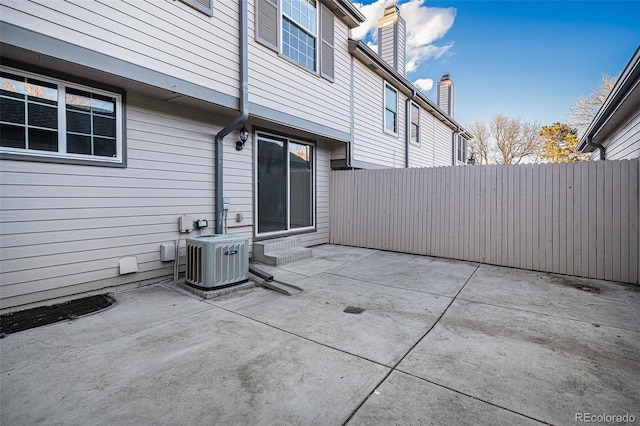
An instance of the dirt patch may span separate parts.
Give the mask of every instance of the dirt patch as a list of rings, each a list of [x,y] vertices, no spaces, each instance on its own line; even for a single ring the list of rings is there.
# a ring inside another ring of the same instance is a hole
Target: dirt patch
[[[346,313],[355,314],[359,314],[365,311],[365,309],[360,307],[351,306],[347,306],[344,310],[343,312]]]
[[[571,287],[587,292],[597,294],[601,293],[601,289],[598,287],[584,283],[583,281],[575,277],[551,275],[550,278],[551,283]]]

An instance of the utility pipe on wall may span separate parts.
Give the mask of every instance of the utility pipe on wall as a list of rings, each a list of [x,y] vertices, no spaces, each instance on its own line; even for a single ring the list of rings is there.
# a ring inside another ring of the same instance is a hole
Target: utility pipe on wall
[[[218,132],[215,138],[215,155],[216,159],[215,170],[215,210],[216,214],[215,233],[222,234],[223,230],[223,143],[224,137],[237,128],[247,120],[249,114],[248,93],[248,39],[247,20],[248,16],[247,9],[247,0],[240,0],[240,56],[240,115]]]

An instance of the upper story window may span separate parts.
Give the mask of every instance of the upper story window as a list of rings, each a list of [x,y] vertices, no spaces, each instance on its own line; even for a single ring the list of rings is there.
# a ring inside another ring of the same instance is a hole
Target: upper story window
[[[420,144],[420,111],[419,107],[415,104],[411,103],[410,120],[411,120],[410,131],[410,139],[412,143]]]
[[[65,160],[87,160],[93,162],[123,164],[122,95],[17,70],[3,67],[0,76],[0,152],[36,158],[41,157]]]
[[[282,53],[299,64],[311,70],[316,70],[317,20],[317,6],[315,0],[283,0],[283,7],[282,30]]]
[[[389,85],[390,84],[385,83],[384,98],[384,130],[387,132],[392,133],[397,135],[398,131],[398,119],[397,115],[398,103],[398,93],[396,89]]]
[[[256,0],[256,40],[306,69],[332,81],[334,77],[334,17],[331,11],[324,5],[315,0],[283,0],[279,2],[272,0]]]
[[[467,141],[462,136],[458,135],[456,141],[455,147],[456,155],[456,165],[466,164],[467,160]]]
[[[213,16],[213,0],[180,0],[184,3],[209,16]]]

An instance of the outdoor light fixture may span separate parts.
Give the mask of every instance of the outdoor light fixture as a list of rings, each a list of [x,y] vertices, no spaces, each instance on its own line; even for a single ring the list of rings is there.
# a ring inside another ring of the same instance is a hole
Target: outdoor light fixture
[[[244,145],[248,139],[249,135],[249,133],[248,129],[244,126],[240,129],[240,141],[236,141],[236,150],[240,151],[243,149]]]

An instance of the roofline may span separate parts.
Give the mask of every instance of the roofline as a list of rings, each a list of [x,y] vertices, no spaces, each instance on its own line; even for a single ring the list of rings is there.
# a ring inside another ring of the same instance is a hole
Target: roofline
[[[360,40],[349,39],[349,52],[355,57],[364,62],[369,61],[377,68],[372,70],[387,80],[393,80],[404,89],[404,93],[415,101],[420,101],[427,110],[435,114],[442,122],[468,140],[474,137],[456,121],[450,117],[431,100],[377,54],[363,42]]]
[[[640,79],[640,44],[626,66],[609,94],[598,111],[584,134],[578,143],[577,150],[583,152],[590,152],[594,150],[596,146],[587,142],[596,136],[609,120],[611,115],[617,110],[620,104],[624,102],[632,91],[637,89]]]

